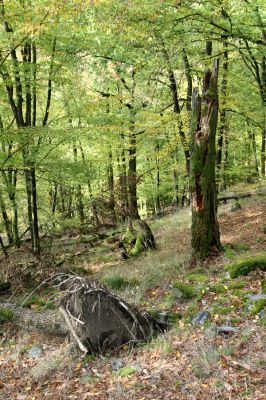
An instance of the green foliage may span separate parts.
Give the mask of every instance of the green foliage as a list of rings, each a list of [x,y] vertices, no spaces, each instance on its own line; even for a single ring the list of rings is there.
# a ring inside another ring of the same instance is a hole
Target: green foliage
[[[261,299],[254,301],[254,304],[251,310],[251,314],[254,315],[258,314],[261,311],[266,307],[266,299]]]
[[[258,321],[258,325],[263,326],[261,327],[266,327],[266,311],[265,314],[261,317],[260,318]]]
[[[103,283],[110,287],[111,288],[116,290],[120,290],[124,289],[129,286],[135,286],[139,284],[138,280],[136,279],[128,279],[120,275],[110,275],[112,276],[108,276],[103,279]]]
[[[125,366],[121,368],[116,372],[117,375],[121,377],[125,377],[135,374],[137,372],[136,368],[127,366]]]
[[[197,274],[189,274],[191,275],[187,275],[186,278],[189,282],[202,283],[207,283],[209,281],[209,277],[205,275]]]
[[[13,314],[11,310],[1,308],[1,305],[0,307],[0,319],[5,320],[3,321],[8,321],[13,319]]]
[[[218,283],[216,283],[211,285],[210,286],[210,291],[214,292],[215,293],[224,293],[228,291],[228,286]]]
[[[249,251],[250,250],[250,246],[245,244],[237,243],[229,243],[224,246],[226,256],[228,257],[226,258],[230,258],[230,259],[235,257],[236,253],[240,253],[242,252]]]
[[[252,271],[257,268],[259,268],[263,271],[266,271],[266,256],[264,255],[261,255],[254,257],[243,260],[237,262],[226,266],[226,270],[230,272],[230,275],[233,279],[238,277],[239,276],[243,275],[247,275]]]

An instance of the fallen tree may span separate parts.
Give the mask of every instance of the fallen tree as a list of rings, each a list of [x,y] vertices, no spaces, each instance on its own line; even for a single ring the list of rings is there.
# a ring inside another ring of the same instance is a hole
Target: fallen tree
[[[229,200],[238,200],[243,198],[247,198],[256,195],[260,195],[258,196],[265,195],[266,193],[266,188],[264,187],[262,188],[248,192],[241,192],[229,193],[224,195],[218,196],[218,201],[225,201],[225,202]]]
[[[103,285],[94,281],[90,281],[80,277],[74,276],[64,276],[64,279],[57,285],[60,290],[58,295],[59,311],[35,312],[11,303],[0,302],[0,315],[26,329],[34,330],[51,333],[59,336],[71,335],[74,339],[81,351],[85,353],[103,353],[108,350],[118,348],[125,344],[133,345],[139,342],[144,342],[148,340],[166,327],[165,323],[158,323],[148,312],[140,312],[138,309],[112,293]]]

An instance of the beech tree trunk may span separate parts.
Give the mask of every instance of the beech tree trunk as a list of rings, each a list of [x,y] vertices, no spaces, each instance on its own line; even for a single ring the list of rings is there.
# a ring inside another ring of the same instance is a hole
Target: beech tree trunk
[[[199,94],[198,89],[194,89],[192,103],[191,138],[191,158],[190,181],[192,216],[192,255],[193,259],[205,259],[214,251],[221,251],[221,247],[219,229],[217,218],[217,198],[215,176],[215,167],[216,155],[215,146],[218,111],[218,96],[217,92],[218,70],[218,60],[215,60],[212,71],[210,70],[206,71],[203,84],[203,92],[202,99]]]
[[[139,219],[138,207],[137,202],[137,167],[136,144],[136,137],[134,133],[132,133],[130,138],[129,147],[129,151],[128,174],[128,183],[129,205],[129,215],[132,220]]]

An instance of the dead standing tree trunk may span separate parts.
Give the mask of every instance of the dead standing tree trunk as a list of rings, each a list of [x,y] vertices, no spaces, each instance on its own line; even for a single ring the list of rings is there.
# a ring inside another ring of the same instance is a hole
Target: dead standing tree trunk
[[[190,185],[192,205],[192,255],[193,259],[205,259],[214,251],[221,251],[221,247],[219,229],[217,218],[217,198],[215,178],[215,165],[216,155],[215,146],[218,111],[218,95],[217,86],[219,61],[215,60],[212,71],[210,70],[206,71],[203,84],[203,91],[202,100],[197,89],[193,90],[191,128],[191,158]]]

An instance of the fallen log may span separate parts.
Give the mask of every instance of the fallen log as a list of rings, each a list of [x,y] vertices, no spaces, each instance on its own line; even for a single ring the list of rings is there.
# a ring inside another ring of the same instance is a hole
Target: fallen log
[[[249,193],[241,193],[237,194],[234,194],[230,195],[220,196],[218,197],[218,201],[223,201],[234,200],[238,200],[242,198],[246,198],[250,197],[255,194]]]
[[[261,187],[263,188],[258,189],[248,192],[230,193],[226,195],[226,194],[222,196],[218,196],[218,201],[237,200],[243,198],[247,198],[256,195],[266,195],[266,187]]]
[[[61,313],[57,311],[36,312],[12,303],[7,302],[0,302],[0,316],[4,319],[10,321],[24,329],[29,330],[34,330],[46,333],[50,333],[56,336],[66,336],[69,331],[65,320]]]

